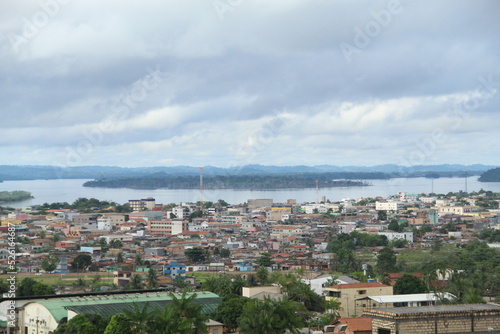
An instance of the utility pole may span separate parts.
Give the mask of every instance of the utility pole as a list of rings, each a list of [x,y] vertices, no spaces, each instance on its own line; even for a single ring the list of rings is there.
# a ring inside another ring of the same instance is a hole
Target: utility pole
[[[202,212],[203,214],[203,168],[205,167],[199,167],[200,173],[200,209]]]
[[[319,180],[317,180],[315,181],[316,185],[316,204],[320,203],[319,202],[319,190],[318,186],[319,184]]]
[[[467,193],[468,192],[467,187],[467,171],[465,171],[465,193]]]

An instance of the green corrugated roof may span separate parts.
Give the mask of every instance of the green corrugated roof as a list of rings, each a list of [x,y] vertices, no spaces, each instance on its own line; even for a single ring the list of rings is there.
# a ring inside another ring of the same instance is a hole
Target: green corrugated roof
[[[86,297],[74,298],[64,297],[60,299],[50,299],[37,302],[45,307],[50,312],[58,323],[62,318],[67,317],[68,309],[80,314],[86,313],[93,314],[99,314],[103,316],[108,317],[121,312],[125,309],[133,310],[133,303],[137,304],[141,307],[148,301],[151,309],[161,309],[172,300],[170,293],[164,292],[134,293],[115,295],[90,295]],[[203,312],[207,314],[211,312],[215,311],[222,298],[215,294],[208,292],[197,292],[195,302],[202,304]],[[180,298],[181,294],[175,294],[176,297]],[[189,297],[192,293],[187,294]]]

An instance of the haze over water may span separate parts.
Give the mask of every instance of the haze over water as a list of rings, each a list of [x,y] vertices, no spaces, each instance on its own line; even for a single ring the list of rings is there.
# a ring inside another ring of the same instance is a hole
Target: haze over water
[[[41,180],[7,181],[0,183],[0,191],[24,190],[32,193],[33,199],[7,204],[17,208],[30,205],[57,202],[66,202],[71,203],[80,197],[94,198],[116,202],[122,204],[131,199],[137,199],[149,197],[154,197],[157,203],[169,203],[192,202],[198,201],[201,197],[206,201],[215,201],[222,199],[232,204],[245,203],[248,199],[265,198],[273,199],[275,203],[284,202],[288,199],[295,199],[299,202],[315,202],[317,197],[315,188],[299,189],[257,190],[237,190],[227,189],[205,190],[202,197],[198,189],[169,189],[141,190],[121,188],[97,188],[83,187],[82,184],[88,180],[76,179],[60,179],[56,180]],[[422,193],[430,193],[432,189],[432,179],[420,178],[397,178],[388,180],[370,180],[373,186],[358,187],[320,188],[318,192],[319,200],[324,196],[331,201],[337,201],[348,198],[353,199],[378,196],[387,197],[399,192]],[[434,180],[434,193],[442,193],[464,191],[466,182],[464,178],[440,178]],[[477,176],[467,177],[467,192],[478,191],[482,189],[500,192],[500,183],[487,183],[477,181]]]

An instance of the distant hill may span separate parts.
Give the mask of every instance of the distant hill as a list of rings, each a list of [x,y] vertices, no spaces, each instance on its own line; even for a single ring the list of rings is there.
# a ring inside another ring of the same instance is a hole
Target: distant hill
[[[328,165],[306,166],[267,166],[254,164],[224,168],[209,166],[205,166],[203,172],[205,176],[249,175],[283,175],[306,174],[337,173],[384,173],[383,178],[402,177],[425,177],[430,174],[445,177],[462,176],[466,172],[470,175],[478,175],[497,166],[479,165],[426,165],[407,167],[391,164],[372,166],[340,166]],[[131,168],[107,166],[88,166],[70,167],[11,165],[0,165],[0,181],[5,180],[61,179],[110,179],[143,177],[160,173],[172,176],[199,175],[199,168],[190,166],[154,167],[143,167]],[[357,179],[364,179],[364,177],[353,177]]]
[[[500,182],[500,168],[493,168],[495,169],[491,169],[482,174],[478,180],[482,182]]]

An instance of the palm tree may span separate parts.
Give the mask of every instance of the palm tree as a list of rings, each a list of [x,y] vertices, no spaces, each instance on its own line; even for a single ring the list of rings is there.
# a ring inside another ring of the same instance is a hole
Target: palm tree
[[[147,283],[149,288],[157,288],[158,286],[158,275],[156,270],[152,268],[150,268],[148,272],[147,279]]]
[[[173,307],[167,306],[162,310],[157,310],[153,313],[153,317],[148,326],[148,333],[155,334],[190,334],[192,331],[191,324],[189,320],[181,317],[179,310]]]
[[[118,253],[116,262],[118,263],[122,263],[124,262],[123,253],[121,252],[119,253]]]
[[[133,290],[139,290],[143,289],[144,286],[142,281],[142,277],[138,274],[133,274],[130,278],[129,284],[129,288]]]
[[[129,320],[134,334],[144,334],[148,333],[147,328],[148,323],[152,320],[152,314],[149,309],[149,304],[147,301],[142,308],[137,304],[135,303],[132,304],[133,310],[126,309],[122,311]]]
[[[297,307],[295,303],[287,299],[275,300],[266,297],[263,302],[253,299],[247,302],[240,319],[239,328],[240,333],[245,334],[279,334],[287,332],[294,333],[300,333],[297,329],[303,327],[302,319],[296,315]]]
[[[195,302],[196,298],[196,294],[191,294],[189,297],[186,292],[183,292],[180,298],[178,298],[173,294],[170,295],[172,299],[173,303],[172,307],[178,311],[182,319],[188,319],[191,327],[202,333],[206,332],[207,328],[206,322],[208,321],[208,317],[202,311],[202,306]]]

